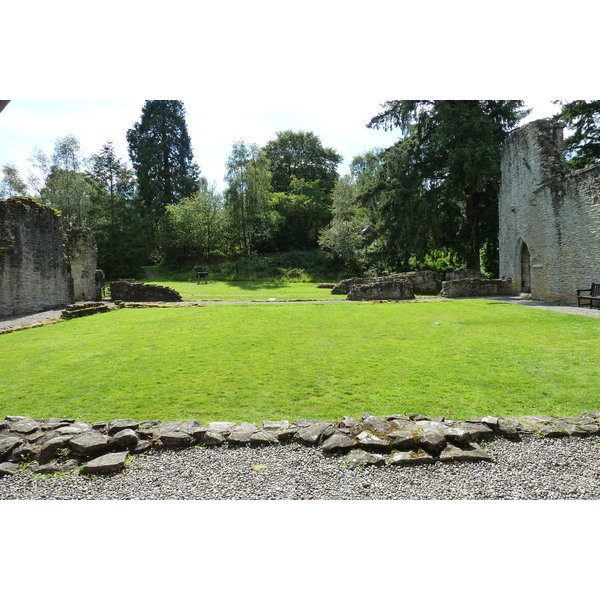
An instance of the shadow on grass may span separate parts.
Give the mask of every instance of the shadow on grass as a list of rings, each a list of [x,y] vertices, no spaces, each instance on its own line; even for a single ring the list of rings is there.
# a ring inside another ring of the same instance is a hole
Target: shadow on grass
[[[254,291],[264,289],[279,289],[289,287],[290,283],[289,282],[275,281],[219,281],[214,283],[220,283],[230,287],[245,290]]]

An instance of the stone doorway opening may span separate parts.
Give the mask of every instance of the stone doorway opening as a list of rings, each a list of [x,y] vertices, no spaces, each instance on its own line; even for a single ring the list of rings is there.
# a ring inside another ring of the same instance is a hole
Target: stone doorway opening
[[[531,265],[529,249],[528,248],[524,241],[520,244],[520,292],[523,294],[531,294]]]

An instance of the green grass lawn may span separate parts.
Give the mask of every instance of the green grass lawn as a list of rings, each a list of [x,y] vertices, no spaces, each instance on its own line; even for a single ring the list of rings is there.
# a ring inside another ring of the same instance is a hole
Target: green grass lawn
[[[378,415],[414,412],[465,419],[473,416],[542,414],[571,415],[599,408],[596,391],[600,369],[597,358],[600,320],[484,300],[463,300],[447,302],[220,305],[175,308],[125,309],[0,336],[0,415],[17,414],[35,418],[68,417],[92,421],[121,418],[174,420],[196,418],[203,422],[219,420],[259,422],[264,419],[297,418],[332,419],[369,412]]]
[[[145,282],[169,287],[179,292],[184,300],[195,301],[207,300],[242,301],[248,301],[255,300],[266,301],[272,298],[279,300],[296,300],[301,299],[305,300],[320,299],[345,299],[346,296],[332,295],[330,289],[317,288],[317,283],[299,283],[295,282],[289,283],[278,281],[211,281],[204,283],[169,281],[153,281],[147,280]]]

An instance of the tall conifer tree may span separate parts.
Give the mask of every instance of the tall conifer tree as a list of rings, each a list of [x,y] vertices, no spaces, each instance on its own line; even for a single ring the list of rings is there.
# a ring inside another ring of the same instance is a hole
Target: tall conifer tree
[[[143,107],[140,121],[127,132],[130,158],[137,177],[139,196],[142,204],[155,228],[165,211],[166,206],[175,203],[199,190],[200,171],[193,159],[190,137],[188,133],[183,102],[176,100],[147,100]]]

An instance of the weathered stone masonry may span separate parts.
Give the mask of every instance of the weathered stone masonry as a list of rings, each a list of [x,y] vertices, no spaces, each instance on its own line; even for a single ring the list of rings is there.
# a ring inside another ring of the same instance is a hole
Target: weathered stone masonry
[[[95,282],[96,260],[96,244],[88,229],[75,230],[65,235],[61,227],[59,214],[51,208],[26,197],[14,197],[7,200],[0,200],[0,316],[6,316],[30,313],[62,307],[76,300],[97,300],[98,290]]]
[[[70,302],[73,294],[60,219],[55,211],[28,198],[12,198],[0,202],[0,316],[25,313],[46,310],[62,306]]]
[[[500,277],[510,279],[510,291],[515,294],[530,293],[534,299],[556,301],[574,302],[576,288],[588,288],[592,282],[600,281],[600,165],[568,173],[565,165],[562,127],[547,120],[539,120],[528,124],[510,135],[503,150],[502,167],[502,181],[499,200]]]

